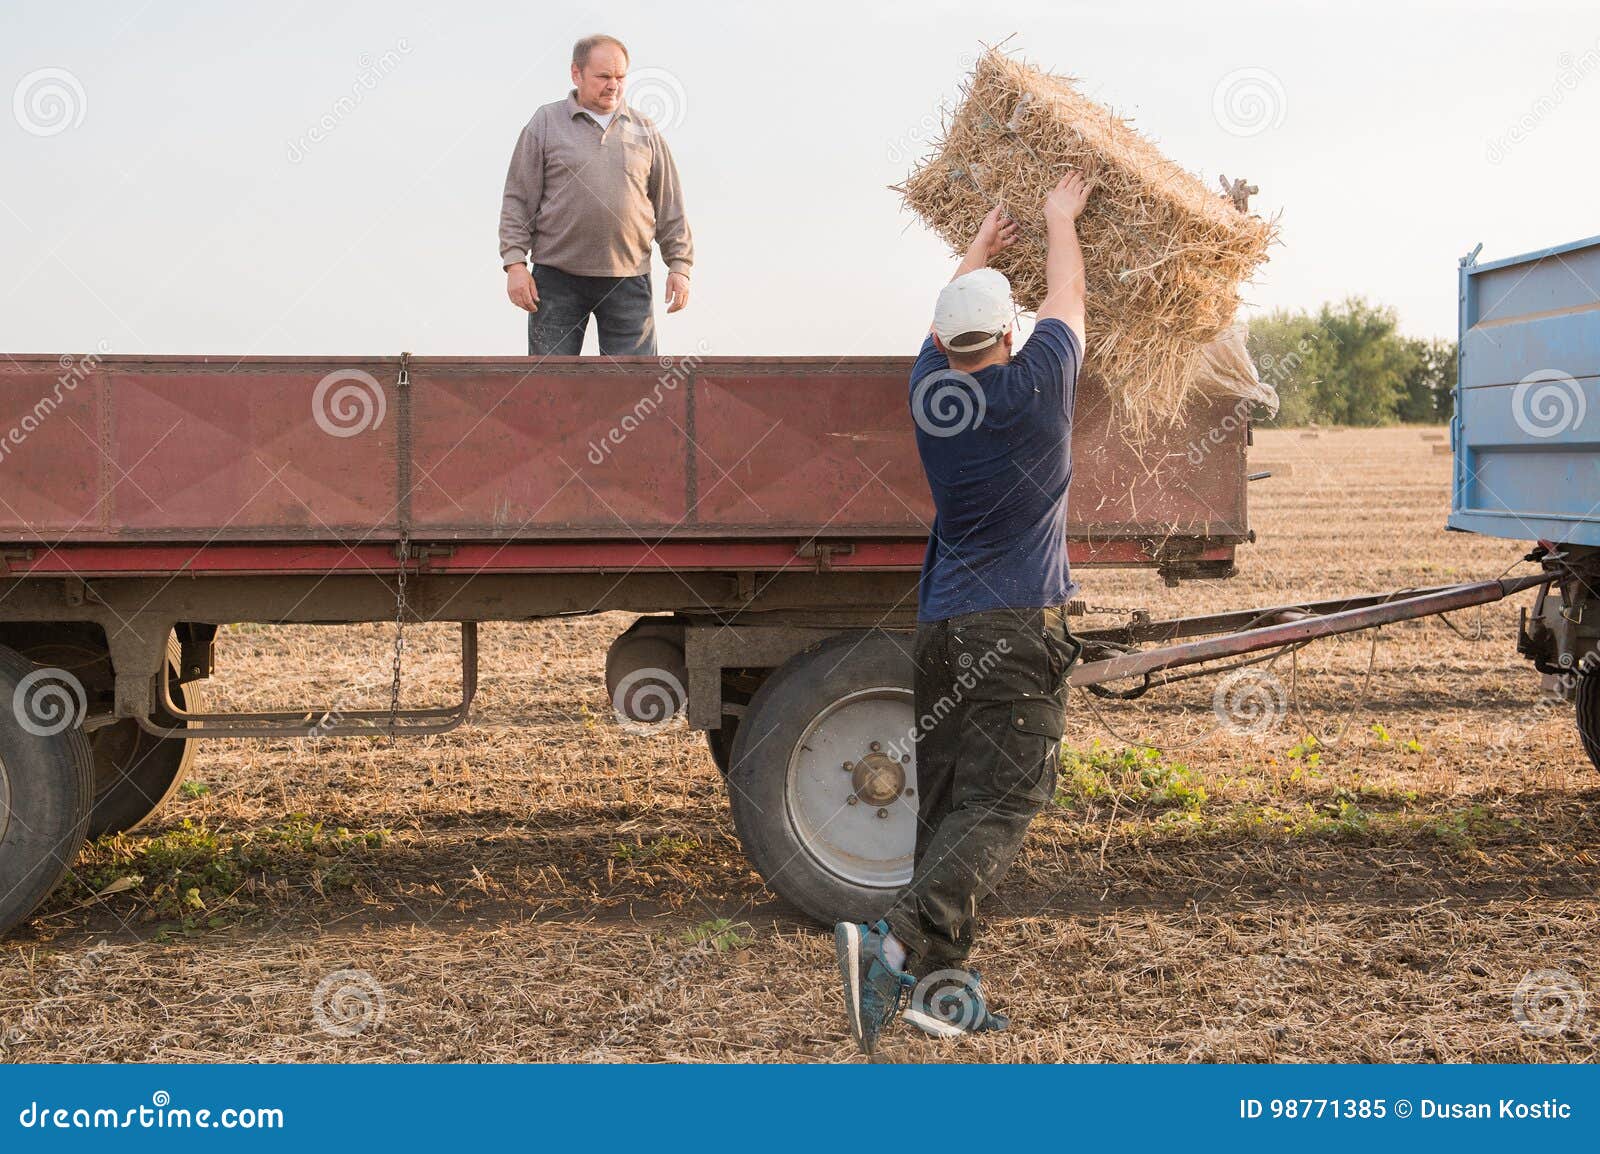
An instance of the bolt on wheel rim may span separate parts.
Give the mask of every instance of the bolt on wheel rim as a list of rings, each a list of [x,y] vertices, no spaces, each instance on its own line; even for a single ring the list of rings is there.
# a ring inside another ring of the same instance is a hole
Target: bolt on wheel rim
[[[791,753],[786,784],[787,817],[798,841],[814,861],[843,880],[870,888],[897,889],[911,879],[915,843],[917,803],[914,749],[914,702],[911,690],[886,685],[857,691],[830,704],[812,720]]]

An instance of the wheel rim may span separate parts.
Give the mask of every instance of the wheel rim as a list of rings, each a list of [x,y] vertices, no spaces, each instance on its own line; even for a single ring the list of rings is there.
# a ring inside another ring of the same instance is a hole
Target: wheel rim
[[[862,689],[832,703],[812,720],[790,754],[786,787],[788,818],[799,843],[820,866],[846,881],[875,889],[900,889],[912,878],[917,812],[913,693],[897,685]]]

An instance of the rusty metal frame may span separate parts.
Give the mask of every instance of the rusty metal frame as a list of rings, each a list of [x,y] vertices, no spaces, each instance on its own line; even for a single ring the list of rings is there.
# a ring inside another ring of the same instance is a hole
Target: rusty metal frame
[[[1242,619],[1263,622],[1259,626],[1210,638],[1083,663],[1073,668],[1067,683],[1082,688],[1137,677],[1146,678],[1167,670],[1306,642],[1311,640],[1485,604],[1557,580],[1560,572],[1550,571],[1516,578],[1503,578],[1411,592],[1392,593],[1304,605],[1126,626],[1131,637],[1152,630],[1164,630],[1173,637],[1226,631]],[[1117,629],[1079,635],[1084,640],[1111,640]],[[1333,612],[1318,612],[1320,608],[1333,605],[1343,606]]]
[[[164,738],[203,738],[353,736],[382,734],[416,736],[447,733],[465,723],[477,688],[478,676],[477,622],[461,622],[461,701],[449,706],[402,709],[314,709],[254,712],[209,713],[189,712],[172,700],[170,673],[165,669],[159,674],[161,707],[168,714],[200,728],[163,726],[144,716],[136,719],[143,730]],[[234,722],[266,722],[278,724],[241,725]],[[346,720],[329,723],[331,716]],[[397,724],[407,720],[418,724]]]

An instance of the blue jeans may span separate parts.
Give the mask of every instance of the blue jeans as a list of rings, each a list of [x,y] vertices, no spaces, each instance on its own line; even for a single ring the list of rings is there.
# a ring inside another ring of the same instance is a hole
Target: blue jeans
[[[650,273],[627,277],[575,276],[549,266],[534,266],[532,273],[539,299],[537,311],[529,314],[529,356],[580,356],[590,314],[594,316],[598,326],[600,354],[606,356],[657,355],[652,300]]]

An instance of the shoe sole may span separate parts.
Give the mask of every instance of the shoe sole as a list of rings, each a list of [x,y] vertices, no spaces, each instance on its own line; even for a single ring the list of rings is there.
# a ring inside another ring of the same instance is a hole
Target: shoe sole
[[[930,1036],[941,1038],[953,1038],[967,1035],[970,1031],[959,1026],[934,1017],[914,1008],[907,1008],[901,1015],[905,1021]]]
[[[852,1035],[858,1046],[865,1052],[870,1053],[863,1038],[861,1019],[860,963],[861,951],[861,940],[859,927],[852,923],[841,923],[836,925],[834,933],[837,964],[840,972],[846,1003],[847,1017]]]

